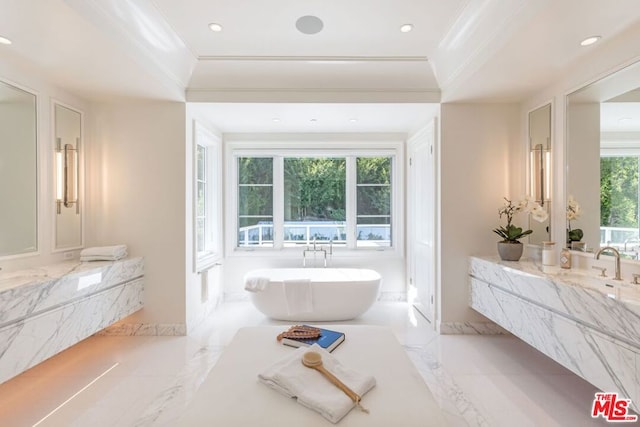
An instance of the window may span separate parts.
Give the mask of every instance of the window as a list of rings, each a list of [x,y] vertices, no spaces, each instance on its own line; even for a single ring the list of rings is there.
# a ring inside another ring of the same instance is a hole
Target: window
[[[345,191],[346,173],[346,160],[334,158],[284,158],[284,246],[295,246],[301,244],[308,244],[314,241],[321,242],[332,242],[339,245],[346,245],[346,195]]]
[[[206,251],[208,244],[206,239],[208,226],[207,222],[208,212],[207,206],[208,178],[207,174],[208,170],[207,157],[207,148],[202,145],[197,145],[196,154],[197,158],[196,163],[196,224],[196,251],[198,255],[202,254]]]
[[[393,175],[394,154],[372,155],[364,154],[340,155],[321,153],[303,152],[294,157],[285,150],[270,157],[236,153],[234,162],[237,173],[237,209],[234,216],[237,220],[237,247],[283,248],[309,245],[314,242],[326,244],[330,242],[336,247],[384,249],[392,247]]]
[[[240,157],[238,161],[238,246],[273,246],[273,158]]]
[[[630,248],[637,246],[639,241],[639,205],[638,201],[640,169],[640,155],[626,155],[608,154],[601,157],[600,162],[600,221],[601,245],[612,245],[625,252]]]
[[[391,175],[392,159],[388,157],[358,157],[357,162],[357,246],[361,247],[372,246],[391,246]]]
[[[211,265],[221,256],[222,248],[221,242],[222,238],[221,221],[221,193],[220,189],[221,177],[220,165],[221,149],[219,141],[213,134],[196,122],[194,126],[195,151],[194,178],[194,236],[195,270],[199,271]]]

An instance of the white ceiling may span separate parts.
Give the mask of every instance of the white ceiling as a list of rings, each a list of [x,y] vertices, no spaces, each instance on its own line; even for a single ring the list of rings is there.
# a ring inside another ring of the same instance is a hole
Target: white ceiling
[[[0,46],[0,73],[4,62],[25,69],[92,101],[117,96],[183,100],[193,96],[202,101],[265,102],[270,109],[275,102],[384,103],[455,101],[521,101],[555,80],[574,63],[600,45],[582,48],[578,42],[593,33],[604,36],[601,44],[640,21],[639,0],[465,0],[351,0],[342,2],[321,0],[240,0],[0,0],[0,34],[13,40],[12,46]],[[313,36],[296,31],[295,20],[304,15],[316,15],[324,21],[324,30]],[[383,124],[385,116],[398,117],[383,109],[375,116],[381,126],[394,127],[394,123]],[[212,21],[223,25],[223,31],[215,34],[206,26]],[[400,33],[401,24],[413,23],[413,32]],[[263,109],[257,121],[274,114],[274,110]]]
[[[640,132],[640,102],[606,102],[601,104],[601,132]]]
[[[380,104],[362,103],[199,103],[190,106],[207,116],[215,127],[222,133],[238,133],[242,132],[257,133],[310,133],[325,132],[346,133],[350,132],[367,133],[413,133],[424,125],[427,119],[436,115],[438,104],[409,103],[386,103]]]

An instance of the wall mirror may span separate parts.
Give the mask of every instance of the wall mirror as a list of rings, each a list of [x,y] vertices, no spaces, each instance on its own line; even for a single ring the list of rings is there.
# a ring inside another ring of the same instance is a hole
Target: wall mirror
[[[530,162],[529,166],[530,174],[529,178],[530,186],[530,194],[550,215],[551,201],[551,114],[552,107],[550,103],[531,111],[528,115],[528,124],[529,152]],[[529,222],[529,227],[534,232],[530,235],[529,242],[532,244],[541,245],[543,241],[550,241],[550,219],[540,222],[533,220],[530,215]]]
[[[566,183],[567,196],[572,196],[582,212],[578,217],[567,222],[567,229],[581,229],[584,235],[582,239],[587,248],[595,249],[607,245],[615,247],[627,258],[638,259],[639,247],[639,199],[640,131],[640,61],[609,75],[567,96],[567,150]]]
[[[0,145],[2,149],[0,156],[0,198],[1,202],[0,215],[0,257],[24,254],[37,251],[37,200],[38,196],[37,175],[37,107],[35,95],[12,85],[0,81]]]
[[[54,250],[68,250],[82,247],[83,243],[81,206],[80,153],[82,134],[82,113],[62,105],[55,103],[53,110],[54,117],[55,177],[56,186],[55,191],[56,202],[55,229],[55,237]]]

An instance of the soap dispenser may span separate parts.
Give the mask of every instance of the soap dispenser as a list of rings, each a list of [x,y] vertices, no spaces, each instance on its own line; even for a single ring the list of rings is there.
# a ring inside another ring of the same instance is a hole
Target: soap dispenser
[[[560,264],[561,268],[566,269],[570,269],[571,267],[571,253],[570,249],[566,247],[562,249],[560,256]]]

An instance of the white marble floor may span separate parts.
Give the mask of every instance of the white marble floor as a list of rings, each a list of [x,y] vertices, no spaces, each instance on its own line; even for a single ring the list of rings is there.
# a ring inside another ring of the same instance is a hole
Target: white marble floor
[[[39,426],[89,426],[93,427],[134,426],[176,426],[176,420],[193,397],[222,350],[239,327],[269,324],[287,324],[266,319],[247,302],[229,302],[222,305],[206,324],[189,337],[92,337],[0,386],[0,425],[4,427]],[[590,409],[596,389],[516,338],[504,336],[437,336],[426,321],[406,303],[379,302],[358,320],[340,323],[386,325],[392,329],[421,373],[443,411],[450,426],[574,426],[607,425],[604,420],[590,418]]]

